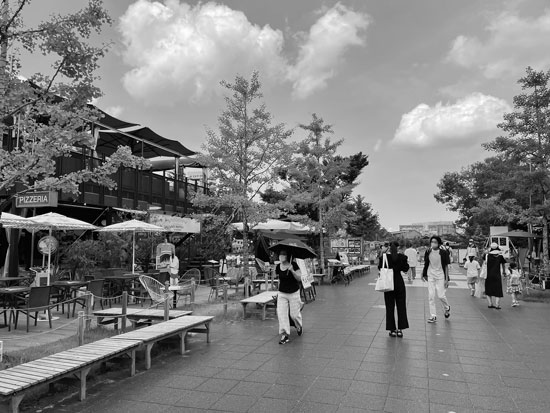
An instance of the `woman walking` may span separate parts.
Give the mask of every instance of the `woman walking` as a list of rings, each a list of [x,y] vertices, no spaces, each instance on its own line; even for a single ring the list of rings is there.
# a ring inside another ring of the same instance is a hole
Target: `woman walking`
[[[277,302],[277,313],[279,324],[279,333],[281,336],[279,344],[285,344],[290,342],[290,326],[289,313],[297,329],[297,333],[300,337],[303,331],[301,310],[302,304],[300,296],[300,292],[301,274],[298,266],[295,262],[291,263],[289,257],[288,251],[282,249],[279,252],[279,259],[280,263],[276,266],[276,273],[279,279],[279,292]]]
[[[424,266],[422,280],[428,283],[429,306],[430,312],[430,318],[426,321],[429,323],[436,323],[437,319],[435,298],[437,294],[443,306],[445,318],[449,318],[451,307],[446,297],[446,290],[449,284],[449,280],[448,267],[450,263],[448,253],[442,246],[442,241],[440,237],[435,235],[430,238],[430,248],[425,252],[424,261]]]
[[[493,242],[490,246],[490,250],[487,256],[487,277],[485,281],[485,292],[488,302],[488,308],[501,309],[500,300],[503,296],[502,281],[502,277],[505,273],[505,265],[506,261],[502,255],[497,243]]]
[[[386,311],[386,329],[391,337],[403,337],[403,330],[409,328],[406,306],[406,290],[404,281],[401,272],[406,272],[410,269],[405,254],[398,253],[399,243],[394,241],[389,246],[390,254],[387,253],[388,248],[386,247],[382,255],[379,259],[378,269],[382,268],[384,256],[387,258],[388,265],[393,271],[394,290],[389,292],[385,292],[384,296]],[[395,311],[395,307],[397,307],[398,322],[396,328]]]

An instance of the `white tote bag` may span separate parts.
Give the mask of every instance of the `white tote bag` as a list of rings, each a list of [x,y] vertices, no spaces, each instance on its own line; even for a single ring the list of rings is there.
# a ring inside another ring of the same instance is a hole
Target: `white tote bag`
[[[381,292],[388,292],[394,290],[393,273],[393,269],[389,269],[387,258],[387,254],[383,254],[383,264],[379,271],[379,276],[376,282],[375,290]]]

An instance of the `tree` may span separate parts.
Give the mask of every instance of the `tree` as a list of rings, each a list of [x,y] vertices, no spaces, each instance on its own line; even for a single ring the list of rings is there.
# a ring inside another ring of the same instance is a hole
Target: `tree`
[[[272,125],[272,115],[267,110],[265,104],[257,102],[263,97],[258,72],[254,72],[249,80],[238,75],[233,83],[220,82],[231,94],[225,98],[226,108],[218,118],[219,132],[208,130],[206,142],[203,147],[205,155],[202,160],[211,168],[213,184],[210,195],[198,195],[195,200],[196,204],[210,207],[219,210],[225,209],[231,211],[230,217],[237,215],[242,219],[244,228],[243,235],[243,245],[248,245],[248,235],[247,230],[249,223],[257,222],[269,216],[269,206],[260,204],[256,200],[261,190],[275,182],[277,177],[275,169],[289,162],[290,151],[286,140],[293,133],[281,123]],[[248,277],[248,250],[244,247],[244,273]]]
[[[542,220],[543,233],[543,266],[546,272],[550,271],[548,237],[548,222],[550,214],[550,204],[548,197],[550,186],[550,72],[536,71],[529,66],[526,70],[526,75],[517,81],[525,92],[515,96],[513,100],[515,110],[504,115],[504,121],[497,126],[508,134],[498,137],[493,141],[484,145],[486,149],[500,154],[505,160],[523,165],[518,171],[510,169],[509,174],[524,181],[523,192],[531,195],[531,203],[528,208],[523,214],[531,224],[535,222],[533,218]]]
[[[349,210],[354,213],[354,217],[346,223],[346,230],[349,235],[356,237],[364,237],[368,240],[374,240],[380,238],[386,234],[386,231],[380,225],[378,214],[373,211],[371,204],[367,203],[362,195],[358,195],[348,207]]]
[[[111,177],[120,166],[135,167],[146,167],[148,162],[133,156],[128,148],[121,148],[99,165],[90,165],[84,170],[61,175],[56,174],[56,162],[60,157],[69,156],[73,151],[90,152],[95,145],[91,124],[100,117],[95,109],[87,103],[100,95],[100,90],[93,85],[96,79],[94,73],[107,48],[106,45],[93,46],[92,34],[100,32],[103,26],[112,22],[100,0],[89,0],[88,5],[76,13],[64,15],[53,15],[35,27],[28,27],[24,25],[23,13],[31,0],[20,0],[12,2],[14,6],[10,11],[10,0],[0,0],[0,135],[3,143],[0,149],[0,191],[10,194],[0,205],[0,211],[5,209],[17,194],[35,190],[60,190],[78,195],[80,183],[93,182],[114,189],[115,183]],[[18,53],[18,47],[29,53],[40,54],[53,59],[50,75],[35,73],[27,79],[22,79]],[[17,266],[14,262],[10,267],[10,274],[16,274]],[[12,230],[12,239],[17,239],[18,231]]]
[[[330,234],[345,226],[345,222],[351,215],[350,211],[346,208],[347,202],[350,198],[353,189],[356,185],[355,180],[360,173],[351,173],[350,159],[338,156],[336,152],[343,142],[343,140],[332,141],[327,135],[333,134],[332,126],[325,123],[323,119],[313,114],[310,124],[301,124],[300,128],[308,133],[307,137],[298,144],[296,155],[288,167],[280,171],[281,175],[287,182],[289,187],[286,206],[294,206],[294,212],[310,211],[316,213],[316,227],[319,232],[321,265],[324,271],[324,231]],[[364,166],[366,159],[360,154],[354,168],[359,164]]]

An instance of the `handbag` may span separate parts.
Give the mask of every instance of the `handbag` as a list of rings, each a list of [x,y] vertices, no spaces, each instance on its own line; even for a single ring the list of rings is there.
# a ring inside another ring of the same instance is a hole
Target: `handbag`
[[[379,276],[376,282],[375,291],[384,292],[394,291],[393,273],[393,269],[389,268],[387,258],[387,254],[383,254],[383,262],[382,266],[379,271]]]
[[[486,279],[487,277],[487,267],[488,253],[486,256],[480,272],[479,277],[482,279]]]

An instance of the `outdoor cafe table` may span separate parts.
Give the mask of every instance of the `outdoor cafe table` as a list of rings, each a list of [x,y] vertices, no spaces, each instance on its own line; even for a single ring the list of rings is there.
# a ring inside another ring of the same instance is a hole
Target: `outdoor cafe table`
[[[4,310],[8,310],[12,309],[17,308],[17,303],[18,295],[24,294],[30,292],[30,287],[15,286],[13,287],[4,287],[0,288],[0,294],[3,298],[3,306]],[[9,316],[12,312],[8,312],[8,327],[11,331],[10,321],[11,323],[11,318]],[[0,328],[4,328],[6,325],[0,325]]]
[[[55,288],[60,291],[60,296],[57,302],[64,302],[71,299],[75,298],[76,292],[78,289],[87,285],[89,281],[69,280],[60,280],[52,283],[51,285]],[[67,319],[70,315],[70,304],[68,304]]]
[[[0,284],[7,286],[14,284],[18,284],[20,282],[24,280],[29,280],[32,278],[28,276],[23,276],[25,277],[0,277]]]
[[[142,273],[125,273],[121,275],[113,275],[105,276],[104,279],[118,283],[120,286],[122,291],[126,291],[130,292],[130,288],[132,287],[132,282],[139,278]]]

